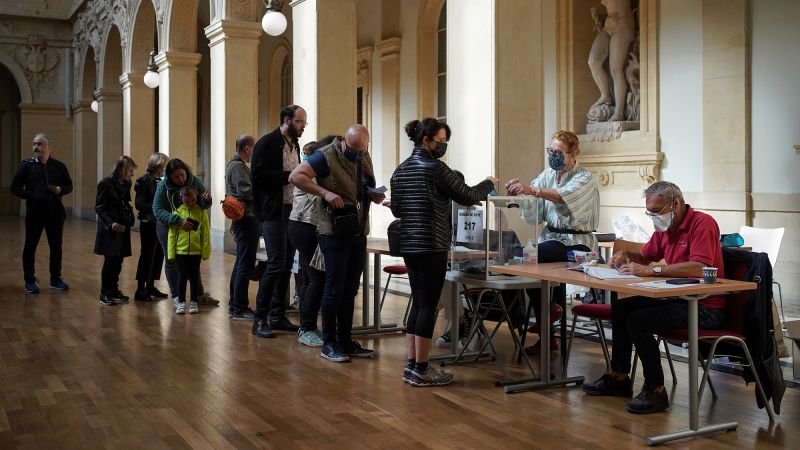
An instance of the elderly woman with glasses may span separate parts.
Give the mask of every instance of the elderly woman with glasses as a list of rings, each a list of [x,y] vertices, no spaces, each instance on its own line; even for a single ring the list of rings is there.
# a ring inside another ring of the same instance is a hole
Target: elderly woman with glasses
[[[599,216],[599,192],[595,181],[589,171],[580,166],[576,158],[580,155],[579,140],[573,132],[561,130],[553,133],[551,145],[546,149],[548,167],[527,186],[520,183],[518,177],[509,181],[506,186],[509,195],[530,195],[538,198],[538,215],[534,216],[523,211],[523,219],[530,223],[547,223],[539,238],[538,249],[538,262],[554,262],[567,260],[567,252],[571,250],[588,251],[597,250],[597,241],[591,232],[597,228]],[[554,302],[551,320],[556,321],[562,314],[566,294],[564,284],[554,291]],[[538,322],[541,310],[541,292],[537,289],[532,289],[528,291]],[[533,355],[538,354],[541,350],[538,343],[525,349],[527,353]],[[541,328],[538,323],[528,330],[537,334]],[[555,340],[551,340],[551,350],[558,350],[558,342]]]

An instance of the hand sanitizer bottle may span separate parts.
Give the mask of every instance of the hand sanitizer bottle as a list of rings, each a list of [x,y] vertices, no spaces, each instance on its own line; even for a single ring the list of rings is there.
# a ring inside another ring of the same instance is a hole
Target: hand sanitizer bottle
[[[537,255],[538,251],[536,246],[530,238],[528,242],[523,249],[523,264],[537,264]]]

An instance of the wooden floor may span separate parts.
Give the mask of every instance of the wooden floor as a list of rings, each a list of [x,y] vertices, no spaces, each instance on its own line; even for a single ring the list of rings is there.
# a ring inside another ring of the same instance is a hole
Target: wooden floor
[[[687,365],[677,364],[679,383],[671,390],[671,412],[637,417],[624,412],[625,399],[587,397],[576,387],[507,395],[492,383],[501,376],[490,362],[452,368],[457,381],[447,388],[414,388],[401,383],[405,339],[401,334],[361,340],[379,352],[378,358],[337,365],[320,359],[318,350],[299,345],[294,335],[284,334],[275,339],[257,339],[250,334],[250,323],[229,321],[225,307],[202,308],[199,315],[175,316],[168,301],[105,307],[97,304],[101,258],[92,254],[94,222],[67,220],[65,235],[64,279],[72,285],[69,293],[46,290],[48,250],[43,236],[36,264],[45,289],[38,295],[24,294],[20,258],[24,237],[24,221],[19,217],[0,217],[0,394],[0,448],[498,448],[617,448],[642,447],[648,435],[685,429],[687,421]],[[714,404],[708,395],[701,404],[701,423],[739,420],[739,431],[664,446],[670,448],[800,448],[800,392],[788,389],[777,424],[770,426],[766,413],[755,406],[753,387],[732,375],[714,374],[720,397]],[[215,253],[203,267],[205,288],[225,303],[232,256]],[[598,344],[578,340],[575,345],[570,371],[594,380],[604,368]],[[121,286],[126,293],[133,294],[136,256],[125,261]],[[403,315],[404,299],[387,300],[387,317]],[[510,339],[506,333],[499,338],[501,358],[510,359]]]

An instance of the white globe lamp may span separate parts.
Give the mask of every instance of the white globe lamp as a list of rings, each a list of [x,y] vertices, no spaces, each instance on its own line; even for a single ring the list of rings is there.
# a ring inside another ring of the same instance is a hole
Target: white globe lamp
[[[266,33],[272,36],[279,36],[287,29],[287,19],[280,11],[268,10],[262,18],[262,27]]]
[[[160,77],[158,73],[158,68],[155,62],[155,57],[156,53],[153,49],[150,54],[150,58],[149,63],[147,67],[147,71],[144,76],[143,80],[146,86],[152,89],[158,88],[160,81]]]
[[[90,105],[90,109],[94,112],[97,113],[99,110],[99,104],[97,100],[93,100]]]

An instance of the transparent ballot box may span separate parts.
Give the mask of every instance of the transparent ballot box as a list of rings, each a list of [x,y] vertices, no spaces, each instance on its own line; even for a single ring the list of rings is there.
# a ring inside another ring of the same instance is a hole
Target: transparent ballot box
[[[523,260],[523,249],[529,241],[535,246],[538,240],[538,199],[534,197],[488,196],[486,201],[472,206],[464,206],[452,202],[452,220],[453,230],[450,257],[451,270],[456,270],[467,276],[483,279],[487,279],[493,274],[488,270],[491,265],[521,264]]]

